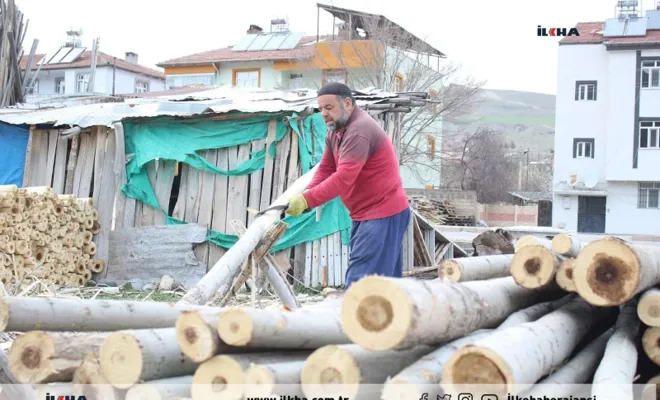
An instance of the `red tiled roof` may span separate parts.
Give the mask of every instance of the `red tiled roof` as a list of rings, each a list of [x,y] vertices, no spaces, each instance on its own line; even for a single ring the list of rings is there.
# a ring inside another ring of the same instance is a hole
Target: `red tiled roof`
[[[165,79],[165,74],[155,69],[150,68],[137,64],[130,63],[122,59],[118,58],[114,60],[113,56],[107,54],[102,52],[98,52],[97,67],[106,66],[111,66],[116,63],[116,68],[145,75],[159,79]],[[91,67],[91,51],[84,51],[76,61],[68,63],[62,63],[46,64],[41,66],[41,70],[53,70],[73,68],[80,68]],[[33,69],[36,69],[38,64],[45,55],[43,54],[36,54],[33,63]],[[23,56],[20,61],[20,68],[23,70],[27,68],[28,56]]]
[[[584,22],[577,24],[576,27],[581,36],[566,36],[558,43],[563,44],[596,44],[603,43],[619,45],[632,44],[656,44],[660,43],[660,30],[647,30],[646,35],[642,36],[614,37],[603,37],[605,22]]]
[[[256,60],[289,60],[309,58],[313,56],[314,52],[314,47],[306,44],[311,44],[316,40],[316,36],[303,36],[296,48],[283,50],[247,51],[231,51],[232,47],[228,47],[180,57],[161,62],[157,64],[160,67],[191,65],[202,65],[219,62],[249,61]],[[322,36],[321,39],[325,38],[327,36]]]

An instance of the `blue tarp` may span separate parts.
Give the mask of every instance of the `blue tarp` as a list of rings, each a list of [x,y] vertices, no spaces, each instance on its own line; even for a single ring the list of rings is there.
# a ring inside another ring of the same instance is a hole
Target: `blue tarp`
[[[29,137],[29,129],[27,125],[23,125],[17,126],[0,123],[0,185],[8,185],[13,184],[22,187],[27,145]]]

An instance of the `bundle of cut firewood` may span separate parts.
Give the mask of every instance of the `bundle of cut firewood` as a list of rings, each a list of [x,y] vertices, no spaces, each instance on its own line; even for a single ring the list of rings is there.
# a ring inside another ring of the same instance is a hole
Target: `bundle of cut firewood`
[[[26,276],[32,276],[44,282],[64,286],[82,286],[91,279],[93,273],[101,272],[104,267],[103,260],[95,259],[96,247],[92,237],[99,232],[98,213],[91,198],[78,199],[71,195],[56,195],[50,187],[37,187],[19,188],[14,185],[0,186],[0,278],[5,285],[13,283],[18,284],[25,281]]]

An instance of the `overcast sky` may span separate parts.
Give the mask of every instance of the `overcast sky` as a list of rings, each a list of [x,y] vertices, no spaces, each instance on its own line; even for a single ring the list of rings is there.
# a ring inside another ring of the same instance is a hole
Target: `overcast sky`
[[[384,15],[442,51],[453,61],[460,63],[475,77],[487,81],[487,88],[531,91],[554,94],[556,89],[557,37],[536,37],[537,26],[552,27],[573,27],[577,22],[600,21],[614,16],[616,0],[498,0],[449,1],[445,0],[323,0],[324,3]],[[121,58],[127,50],[138,53],[139,63],[153,67],[160,61],[234,44],[246,31],[250,24],[256,24],[269,31],[271,18],[288,18],[291,31],[316,34],[317,18],[316,0],[260,0],[238,1],[209,0],[16,0],[17,5],[30,21],[24,46],[28,54],[33,39],[39,39],[38,53],[52,53],[65,41],[67,28],[83,29],[83,44],[90,49],[93,38],[99,37],[101,51]],[[332,16],[321,10],[321,33],[332,31]],[[653,7],[656,0],[641,0],[646,9]]]

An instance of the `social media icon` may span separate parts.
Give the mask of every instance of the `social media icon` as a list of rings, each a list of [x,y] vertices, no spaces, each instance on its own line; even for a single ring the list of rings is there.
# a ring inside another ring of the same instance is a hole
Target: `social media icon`
[[[437,395],[437,400],[451,400],[451,394],[445,394],[445,395],[441,397],[440,395]]]
[[[494,394],[484,394],[483,396],[482,394],[481,400],[499,400],[498,396]]]
[[[462,393],[458,395],[458,400],[473,400],[473,395],[469,393]]]
[[[420,398],[420,400],[428,400],[428,393],[423,393]]]

